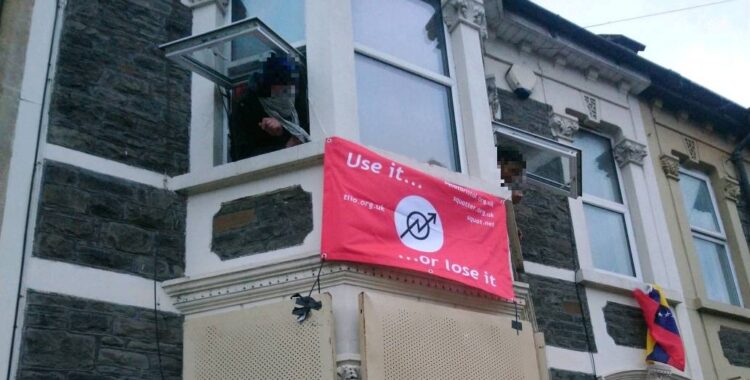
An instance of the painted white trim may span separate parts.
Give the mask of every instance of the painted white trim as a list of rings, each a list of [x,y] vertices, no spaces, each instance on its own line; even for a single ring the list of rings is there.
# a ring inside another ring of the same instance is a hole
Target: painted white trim
[[[108,175],[159,188],[164,188],[168,177],[148,170],[135,167],[75,150],[52,144],[46,143],[44,151],[44,158],[75,166],[102,174]]]
[[[575,282],[576,278],[575,273],[573,270],[558,268],[537,263],[529,261],[524,261],[523,263],[524,271],[530,274],[543,276],[557,279],[570,282]]]
[[[593,370],[591,364],[591,358],[588,352],[577,351],[546,345],[545,348],[548,368],[555,368],[563,370],[593,374]]]
[[[15,364],[21,343],[16,339],[13,351],[13,360],[9,363],[7,359],[11,353],[10,343],[14,335],[16,301],[18,296],[18,287],[21,280],[21,262],[24,254],[23,249],[24,236],[26,232],[27,208],[31,195],[29,191],[32,184],[37,143],[40,131],[38,127],[42,114],[45,87],[47,83],[47,65],[50,60],[50,45],[53,40],[53,28],[57,5],[56,1],[35,2],[31,15],[31,23],[23,71],[23,75],[10,163],[8,171],[6,195],[2,227],[0,231],[0,310],[4,310],[0,315],[0,374],[5,375],[10,365],[11,374],[15,373]]]
[[[28,269],[25,280],[24,293],[26,289],[32,289],[37,291],[57,293],[104,302],[153,309],[153,281],[139,276],[121,273],[32,257],[28,262]],[[178,312],[172,304],[170,297],[162,289],[161,283],[157,283],[157,300],[160,311]]]

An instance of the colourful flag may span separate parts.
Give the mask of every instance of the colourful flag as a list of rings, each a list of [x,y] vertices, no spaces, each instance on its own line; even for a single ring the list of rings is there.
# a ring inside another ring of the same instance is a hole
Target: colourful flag
[[[683,345],[672,310],[669,307],[666,299],[658,286],[653,286],[647,294],[639,289],[633,291],[634,295],[642,310],[644,318],[648,328],[646,349],[647,353],[646,361],[665,363],[684,372],[685,362],[685,355]]]
[[[506,299],[514,299],[513,286],[509,264],[509,254],[505,204],[500,198],[478,190],[458,185],[422,172],[380,155],[359,145],[340,138],[329,138],[326,142],[324,161],[324,185],[321,254],[324,260],[338,260],[381,265],[423,272],[478,288]]]

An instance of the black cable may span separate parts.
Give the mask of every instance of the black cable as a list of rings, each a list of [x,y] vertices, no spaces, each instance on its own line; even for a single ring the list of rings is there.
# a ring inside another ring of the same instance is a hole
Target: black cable
[[[587,348],[589,355],[594,378],[597,378],[597,373],[594,355],[592,351],[592,346],[590,334],[588,327],[589,320],[586,316],[586,311],[584,308],[583,300],[581,294],[581,289],[585,287],[580,282],[574,282],[575,289],[580,311],[586,340]],[[574,267],[575,268],[574,273],[580,270],[580,264],[577,256],[578,252],[572,230],[571,229],[570,238],[572,243]]]
[[[313,284],[308,294],[308,297],[310,297],[317,283],[318,290],[318,293],[320,293],[320,277],[324,263],[324,262],[322,259],[319,267],[315,282]]]
[[[597,24],[589,25],[583,27],[584,29],[601,26],[617,23],[651,17],[668,14],[704,7],[716,5],[724,3],[733,2],[738,0],[724,0],[715,2],[702,4],[693,6],[649,14],[627,18],[623,19],[613,20]]]

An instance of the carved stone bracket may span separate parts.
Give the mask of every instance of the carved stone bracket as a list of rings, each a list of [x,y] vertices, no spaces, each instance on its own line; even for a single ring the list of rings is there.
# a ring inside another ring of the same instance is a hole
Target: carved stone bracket
[[[557,114],[553,114],[550,122],[550,126],[552,131],[553,136],[559,139],[563,139],[572,142],[575,134],[579,128],[579,123],[577,119]]]
[[[470,0],[448,0],[443,5],[443,15],[444,21],[451,32],[458,24],[463,23],[479,31],[480,35],[484,40],[488,35],[484,6],[480,3]]]
[[[645,145],[629,139],[624,139],[616,145],[613,152],[615,159],[620,167],[624,166],[627,164],[632,163],[637,164],[642,166],[645,158],[647,154],[647,150]]]
[[[492,119],[499,122],[502,118],[502,112],[499,97],[497,90],[496,83],[494,75],[488,75],[486,78],[486,86],[488,98]]]
[[[732,180],[728,179],[723,179],[723,191],[725,198],[726,198],[732,201],[737,202],[741,192],[740,187],[738,183]]]
[[[675,157],[667,155],[661,155],[660,160],[661,166],[667,177],[667,178],[672,179],[679,182],[679,160]]]

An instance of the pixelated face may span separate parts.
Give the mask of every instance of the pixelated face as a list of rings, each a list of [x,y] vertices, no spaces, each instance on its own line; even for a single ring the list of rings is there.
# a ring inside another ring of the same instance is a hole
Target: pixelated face
[[[525,175],[526,163],[523,157],[519,152],[515,154],[511,154],[500,159],[501,177],[503,181],[503,186],[505,186],[512,190],[520,189],[519,187],[522,182]]]

